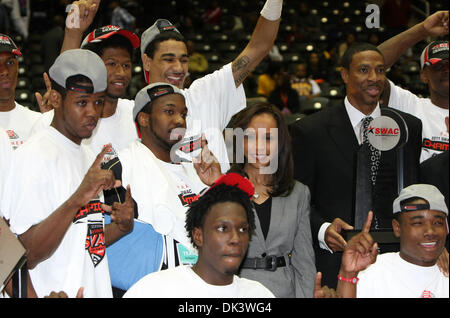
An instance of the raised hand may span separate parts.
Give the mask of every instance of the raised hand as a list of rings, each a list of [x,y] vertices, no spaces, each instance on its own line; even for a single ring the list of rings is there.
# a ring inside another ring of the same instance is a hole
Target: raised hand
[[[66,27],[69,29],[74,29],[78,30],[82,32],[86,31],[93,21],[100,4],[100,0],[77,0],[79,1],[74,1],[70,7],[66,20]]]
[[[373,213],[371,210],[368,214],[366,221],[361,232],[353,237],[348,243],[344,251],[342,259],[341,270],[348,273],[352,273],[352,276],[356,276],[358,272],[363,270],[376,261],[376,258],[378,254],[378,247],[376,241],[375,243],[370,233],[370,228],[373,217]]]
[[[34,93],[41,113],[44,113],[53,109],[54,108],[51,103],[50,100],[50,93],[52,88],[50,79],[47,73],[45,72],[44,71],[43,76],[46,88],[46,91],[43,96],[38,92]]]
[[[340,233],[344,230],[352,230],[354,227],[348,224],[340,218],[335,218],[331,224],[327,229],[325,233],[325,241],[328,247],[332,249],[334,253],[338,251],[343,251],[347,243]]]
[[[88,203],[93,199],[97,197],[99,193],[103,190],[107,190],[121,186],[121,180],[116,180],[111,170],[107,170],[101,169],[101,165],[103,157],[111,146],[111,144],[107,144],[97,156],[94,162],[91,166],[88,171],[77,190],[73,196],[79,201],[77,201],[82,207]]]
[[[133,229],[134,219],[134,202],[131,194],[131,190],[129,184],[126,190],[125,201],[124,203],[114,202],[112,206],[106,204],[102,204],[103,210],[110,213],[111,219],[117,226],[120,231],[124,233],[129,233]]]
[[[198,157],[193,160],[196,171],[202,182],[207,185],[211,185],[217,178],[221,176],[221,170],[220,165],[217,160],[213,153],[209,150],[205,136],[202,134],[201,144],[202,150]]]
[[[423,24],[424,27],[429,36],[437,37],[445,35],[449,33],[449,12],[447,11],[439,11],[426,18]]]
[[[317,272],[315,281],[313,298],[318,298],[342,298],[341,297],[338,292],[337,293],[334,289],[327,287],[329,286],[321,286],[322,273],[321,272]]]

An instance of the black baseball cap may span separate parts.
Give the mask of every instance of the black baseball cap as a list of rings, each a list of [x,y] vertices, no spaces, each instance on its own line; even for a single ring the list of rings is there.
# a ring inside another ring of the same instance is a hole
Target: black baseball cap
[[[159,82],[157,83],[153,83],[147,86],[142,89],[136,94],[135,101],[135,105],[133,109],[133,118],[135,119],[139,112],[150,102],[155,100],[160,97],[170,94],[179,94],[184,96],[179,88],[170,84],[166,83]]]
[[[22,56],[22,54],[17,46],[14,42],[9,36],[2,34],[0,34],[0,52],[9,52],[17,56]]]
[[[434,64],[439,62],[442,60],[449,58],[449,41],[441,40],[439,41],[434,41],[427,45],[423,51],[420,58],[421,68],[422,70],[426,66]]]

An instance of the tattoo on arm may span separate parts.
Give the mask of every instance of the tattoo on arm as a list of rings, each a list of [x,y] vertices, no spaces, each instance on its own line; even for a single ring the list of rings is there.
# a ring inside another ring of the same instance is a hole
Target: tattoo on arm
[[[242,56],[237,58],[232,64],[232,70],[234,77],[235,75],[235,80],[236,86],[238,86],[243,82],[250,72],[251,71],[247,69],[250,63],[250,59],[248,56],[244,55]]]

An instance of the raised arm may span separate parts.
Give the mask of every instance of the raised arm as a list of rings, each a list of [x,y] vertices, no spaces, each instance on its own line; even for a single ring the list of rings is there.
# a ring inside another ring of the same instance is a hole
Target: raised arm
[[[427,17],[423,22],[417,24],[405,31],[387,40],[379,45],[378,48],[382,53],[385,61],[386,69],[390,68],[405,52],[406,50],[430,36],[435,38],[449,33],[449,16],[448,11],[439,11]],[[386,80],[384,89],[381,98],[381,105],[387,105],[390,97],[390,86],[388,81]]]
[[[265,4],[249,42],[245,48],[233,62],[232,67],[234,79],[237,87],[243,82],[250,73],[263,59],[269,52],[273,46],[277,35],[280,22],[283,0],[266,0]]]
[[[73,195],[44,220],[30,228],[20,236],[25,246],[28,250],[27,259],[28,257],[28,266],[31,270],[38,264],[51,256],[59,246],[67,230],[72,223],[77,212],[91,200],[95,198],[100,191],[117,187],[121,185],[119,181],[114,178],[112,171],[104,170],[100,168],[101,161],[107,150],[106,146],[99,154],[78,188]]]
[[[84,33],[92,23],[100,4],[100,0],[80,0],[78,1],[74,1],[70,7],[68,7],[68,12],[66,20],[65,34],[60,54],[67,50],[80,48]]]
[[[345,248],[338,277],[337,293],[345,298],[356,298],[357,278],[359,272],[365,269],[370,265],[375,262],[378,254],[378,246],[370,234],[370,228],[373,217],[373,213],[371,210],[368,214],[365,224],[361,232],[350,240]]]
[[[449,11],[439,11],[427,17],[423,22],[417,24],[405,31],[387,40],[379,45],[378,48],[383,54],[385,60],[386,68],[391,67],[405,52],[409,48],[414,46],[414,45],[430,36],[433,37],[439,37],[448,34],[449,30]]]

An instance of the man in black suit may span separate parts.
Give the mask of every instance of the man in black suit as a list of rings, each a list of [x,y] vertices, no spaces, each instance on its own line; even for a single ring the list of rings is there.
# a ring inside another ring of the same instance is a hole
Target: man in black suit
[[[338,270],[340,265],[341,252],[346,244],[343,234],[343,230],[353,229],[354,220],[356,165],[356,156],[362,142],[362,120],[367,116],[374,118],[381,116],[379,101],[386,79],[384,56],[374,45],[363,43],[354,45],[347,50],[342,59],[342,67],[341,76],[346,85],[346,96],[341,105],[325,109],[299,120],[291,126],[294,154],[296,179],[309,186],[311,193],[311,224],[315,250],[317,270],[323,272],[323,283],[331,287],[336,288]],[[377,176],[377,182],[383,182],[383,188],[375,185],[374,191],[381,200],[372,207],[380,228],[391,227],[392,211],[385,208],[398,194],[396,174],[396,153],[394,149],[389,151],[382,152],[379,165],[379,171],[383,171],[383,176]],[[418,181],[422,126],[421,121],[412,115],[397,111],[404,118],[410,135],[404,147],[404,187]]]

